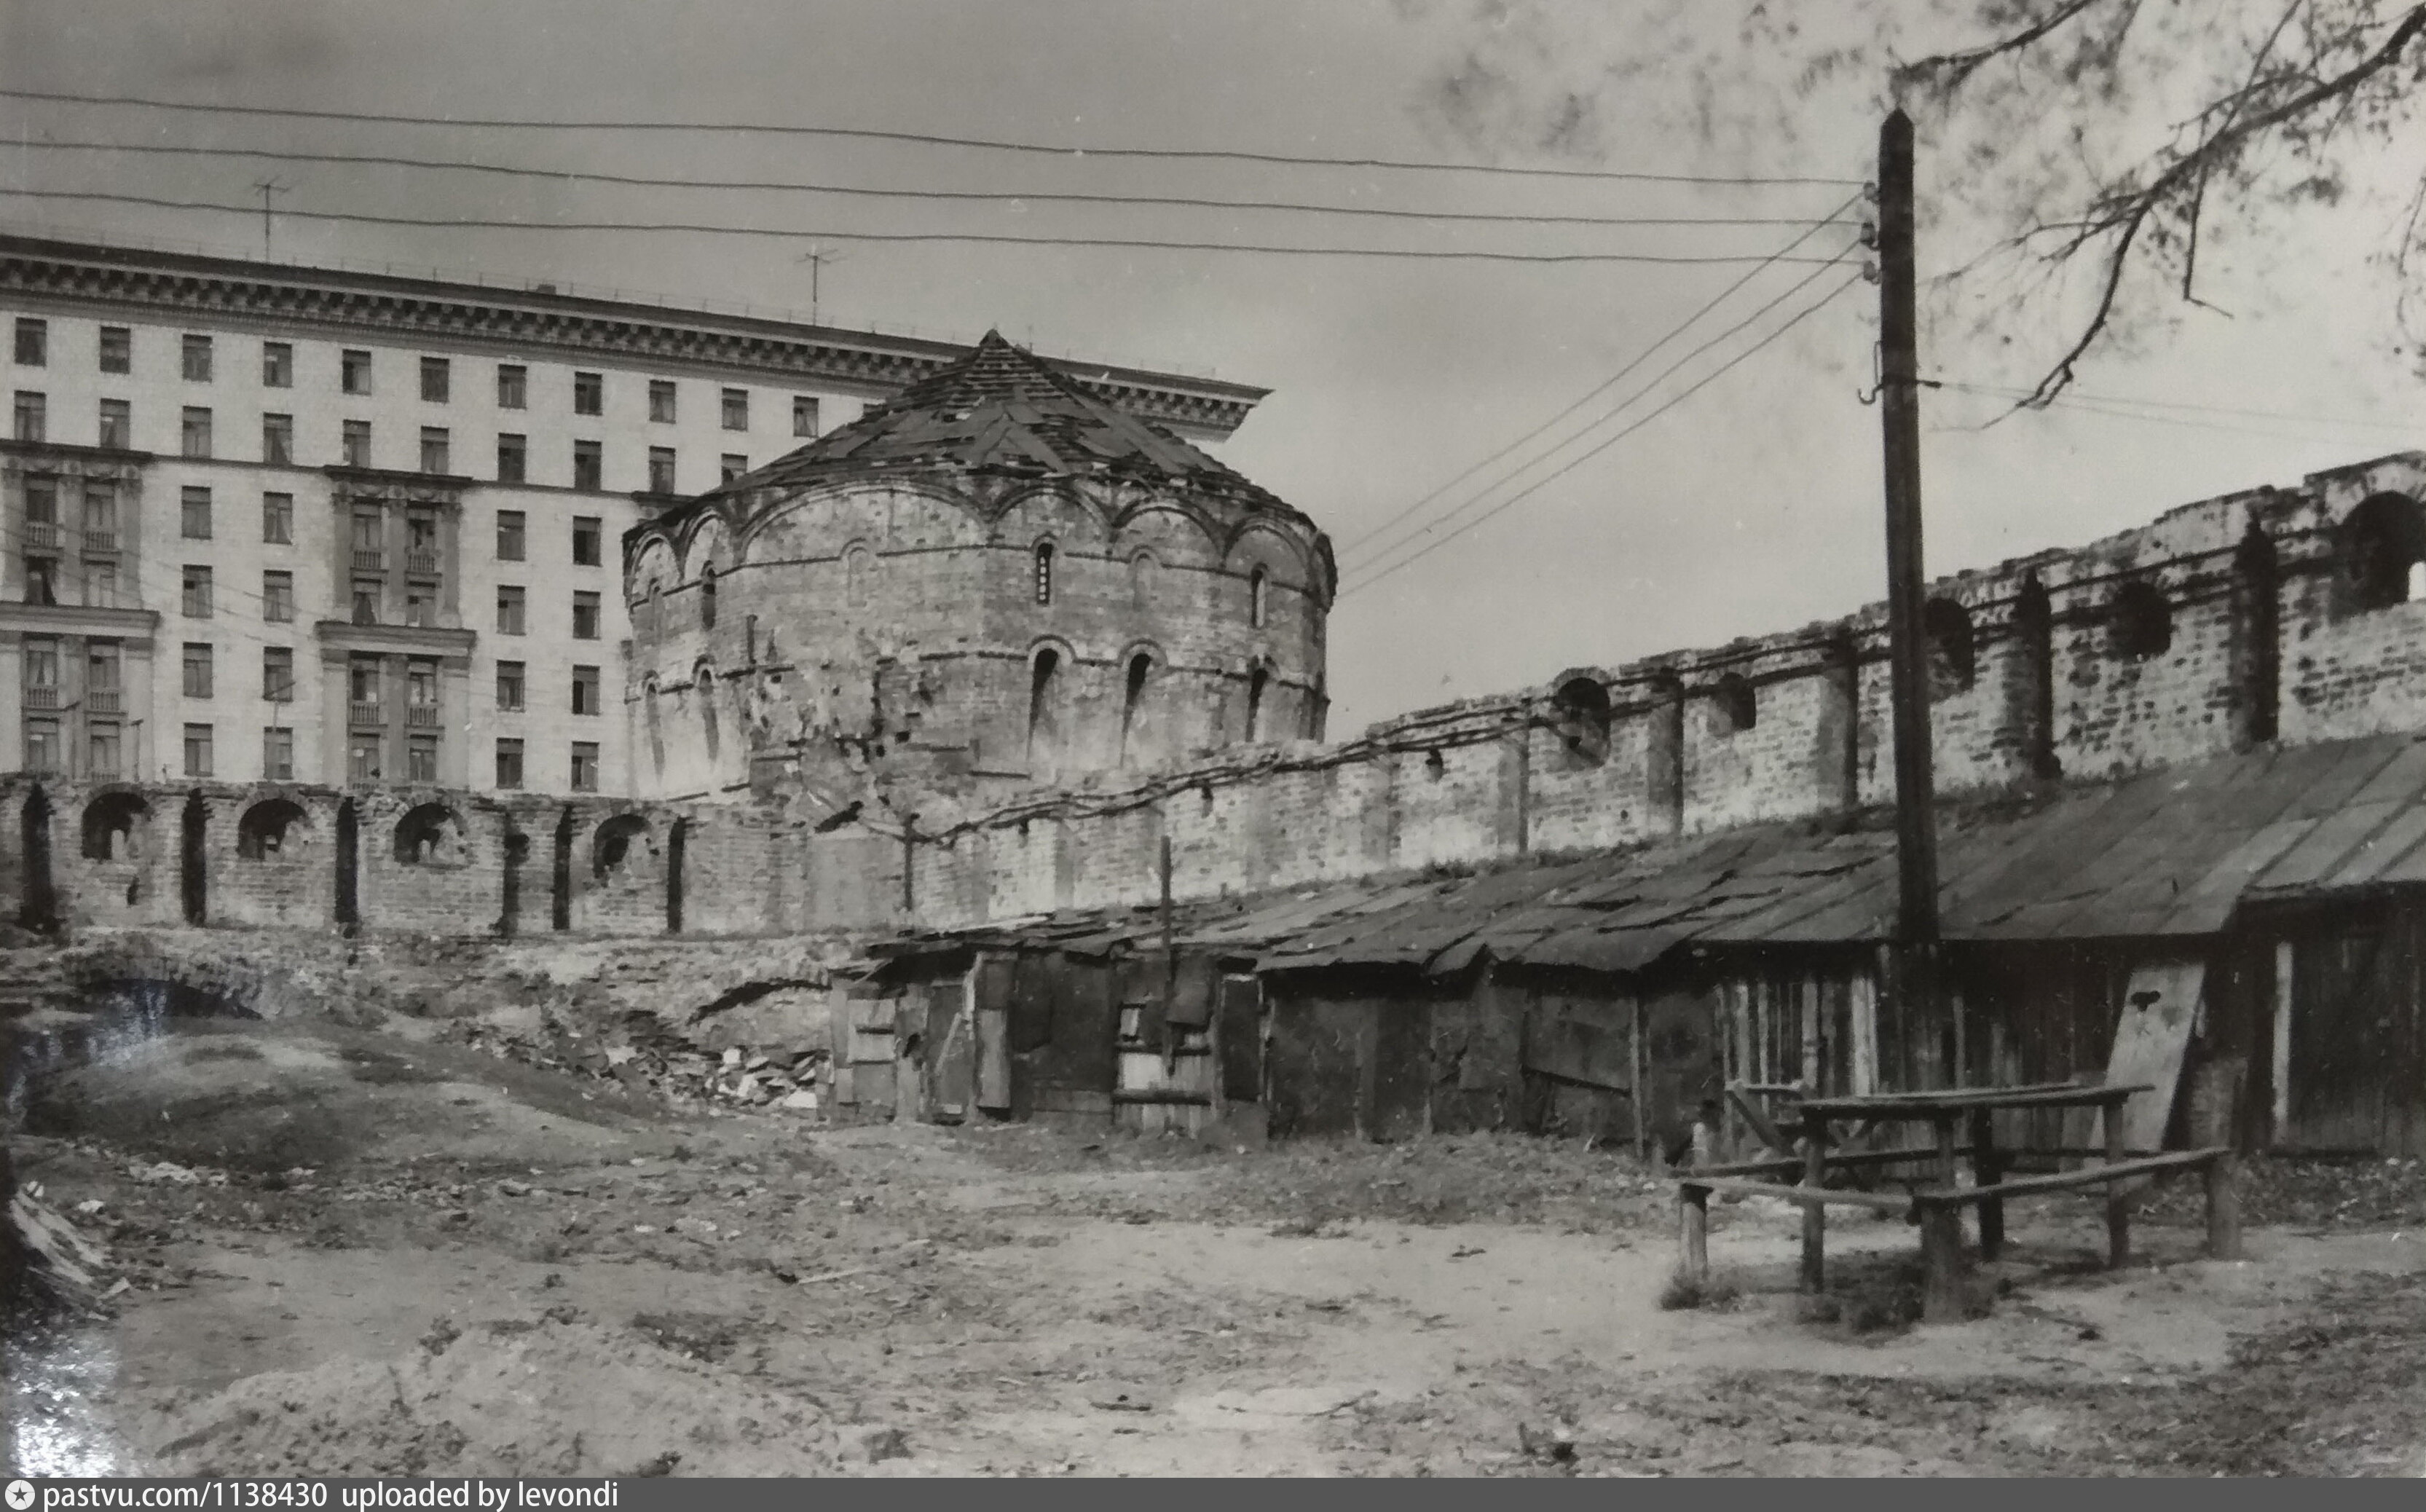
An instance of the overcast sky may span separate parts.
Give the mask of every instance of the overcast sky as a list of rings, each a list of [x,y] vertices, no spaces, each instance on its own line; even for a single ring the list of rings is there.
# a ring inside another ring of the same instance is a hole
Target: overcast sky
[[[1372,0],[528,0],[345,6],[240,0],[12,0],[0,9],[0,80],[9,87],[419,115],[792,122],[1068,143],[1402,158],[1459,155],[1418,108],[1457,21]],[[1589,391],[1742,271],[1741,268],[1386,262],[1092,249],[861,245],[825,271],[822,312],[831,322],[972,338],[991,326],[1048,351],[1207,372],[1274,390],[1221,455],[1349,544]],[[1443,549],[1338,603],[1330,634],[1335,737],[1406,709],[1842,613],[1883,592],[1877,413],[1855,399],[1869,376],[1875,294],[1864,284],[1669,413]],[[2175,505],[2410,447],[2418,381],[2389,349],[2377,222],[2357,209],[2258,259],[2202,261],[2203,294],[2219,307],[2141,351],[2086,366],[2082,390],[2266,415],[2176,409],[2166,421],[2071,410],[1964,429],[2000,412],[1997,400],[1941,390],[1925,403],[1929,568],[1947,573],[2129,527]],[[0,101],[0,136],[396,152],[689,177],[764,177],[906,187],[1132,192],[1564,214],[1818,217],[1847,190],[1707,190],[1461,175],[1020,157],[969,151],[736,135],[485,131],[207,118]],[[89,188],[246,204],[270,171],[293,187],[283,206],[529,219],[677,219],[833,231],[952,230],[1375,246],[1770,252],[1792,229],[1464,228],[1239,212],[1051,205],[964,206],[571,185],[400,171],[0,149],[0,187]],[[279,254],[415,265],[804,309],[810,293],[799,244],[727,237],[332,226],[282,220]],[[0,197],[9,224],[80,227],[258,253],[258,218]],[[1808,121],[1800,159],[1867,176],[1877,123],[1855,111]],[[1608,167],[1673,171],[1693,149],[1647,119],[1610,131]],[[1994,384],[2037,377],[1976,350],[1935,351],[1925,368]],[[1774,268],[1705,329],[1721,331],[1813,269]],[[1700,377],[1773,319],[1683,371],[1641,409]]]

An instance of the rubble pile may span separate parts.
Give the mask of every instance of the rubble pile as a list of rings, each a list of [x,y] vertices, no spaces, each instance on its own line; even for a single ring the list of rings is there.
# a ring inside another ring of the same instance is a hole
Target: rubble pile
[[[800,1114],[817,1114],[826,1103],[819,1087],[829,1052],[820,1047],[728,1045],[717,1050],[705,1049],[653,1015],[637,1011],[624,1014],[614,1029],[594,1036],[551,1021],[537,1039],[482,1023],[466,1024],[459,1035],[464,1044],[523,1064],[615,1081],[637,1094],[681,1103],[782,1110]]]

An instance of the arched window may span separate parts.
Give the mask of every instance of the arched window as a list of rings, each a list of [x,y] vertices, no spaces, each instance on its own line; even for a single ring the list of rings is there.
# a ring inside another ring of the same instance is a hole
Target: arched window
[[[309,827],[306,813],[297,803],[283,799],[270,799],[251,805],[240,818],[238,831],[238,854],[241,859],[263,861],[280,856],[298,837],[296,831]]]
[[[2139,660],[2159,656],[2170,648],[2172,631],[2170,607],[2162,592],[2153,583],[2141,578],[2124,584],[2116,593],[2111,610],[2111,636],[2114,654],[2127,659]]]
[[[1757,699],[1754,685],[1740,674],[1730,673],[1721,676],[1714,693],[1720,732],[1728,736],[1755,729],[1757,722]]]
[[[665,764],[665,752],[661,720],[659,682],[655,675],[652,675],[644,680],[643,689],[644,720],[655,773],[662,779]]]
[[[149,816],[148,803],[136,793],[113,790],[94,798],[86,806],[82,821],[82,854],[87,860],[115,861],[135,859],[138,827]]]
[[[1134,607],[1143,610],[1153,606],[1157,587],[1158,562],[1151,552],[1140,550],[1130,559],[1131,586]]]
[[[1027,758],[1031,770],[1050,766],[1057,755],[1058,723],[1055,696],[1061,658],[1058,649],[1048,646],[1035,652],[1031,675],[1031,691],[1028,717]]]
[[[1142,732],[1140,728],[1144,697],[1152,668],[1152,659],[1148,653],[1140,651],[1131,657],[1126,671],[1121,730],[1121,759],[1125,766],[1138,756]]]
[[[1247,743],[1260,743],[1265,738],[1264,707],[1270,678],[1269,669],[1259,662],[1252,670],[1249,683],[1246,725]]]
[[[1259,628],[1266,626],[1268,614],[1268,574],[1265,568],[1258,566],[1250,575],[1250,621],[1252,626]]]
[[[1035,546],[1033,554],[1034,597],[1037,605],[1048,605],[1052,602],[1054,586],[1053,578],[1055,549],[1050,542],[1043,542]]]
[[[1561,685],[1554,695],[1558,733],[1574,766],[1597,768],[1607,760],[1609,740],[1610,712],[1607,687],[1596,677],[1577,676]]]
[[[1971,617],[1964,605],[1947,598],[1932,597],[1924,605],[1923,625],[1928,649],[1928,668],[1932,698],[1938,698],[1967,690],[1973,685],[1976,673],[1976,653]]]
[[[2419,505],[2403,495],[2386,493],[2372,496],[2353,509],[2341,527],[2344,571],[2354,606],[2361,610],[2377,610],[2426,597],[2426,524],[2421,524]]]
[[[433,803],[418,805],[401,818],[394,830],[394,857],[398,863],[409,865],[461,865],[465,861],[463,834],[460,821],[448,806]]]
[[[612,816],[601,822],[593,836],[593,879],[604,883],[622,873],[635,857],[632,853],[635,841],[645,843],[650,832],[648,821],[640,815],[626,813]]]
[[[845,598],[847,606],[852,609],[867,608],[873,588],[874,556],[865,545],[855,544],[846,548],[843,556]]]
[[[712,630],[717,624],[718,610],[718,575],[711,565],[703,567],[700,581],[700,610],[702,628]]]
[[[650,637],[655,639],[662,636],[664,628],[663,609],[663,584],[658,581],[651,581],[647,601],[648,628]]]
[[[710,668],[703,663],[695,670],[694,690],[699,700],[706,749],[711,761],[720,755],[720,724],[717,698],[718,688],[716,675]]]

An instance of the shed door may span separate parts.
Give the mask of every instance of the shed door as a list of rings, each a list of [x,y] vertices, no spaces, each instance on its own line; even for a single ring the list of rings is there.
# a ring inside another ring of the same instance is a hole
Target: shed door
[[[2387,1122],[2395,1103],[2390,1077],[2404,1059],[2396,1049],[2411,1012],[2409,966],[2391,931],[2368,931],[2300,940],[2295,949],[2288,1074],[2289,1127],[2278,1136],[2283,1144],[2298,1149],[2382,1153],[2386,1148]]]

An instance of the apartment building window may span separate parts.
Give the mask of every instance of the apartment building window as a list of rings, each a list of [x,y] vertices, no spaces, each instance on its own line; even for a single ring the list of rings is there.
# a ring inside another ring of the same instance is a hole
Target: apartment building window
[[[385,568],[383,546],[384,517],[377,506],[356,508],[353,512],[352,566],[354,570],[367,572],[383,572]]]
[[[183,408],[181,425],[181,450],[184,457],[191,459],[209,459],[213,452],[213,416],[210,408],[190,406]]]
[[[721,482],[730,483],[749,472],[748,458],[743,454],[723,454],[720,459]]]
[[[17,391],[14,396],[13,414],[13,436],[17,441],[39,443],[46,440],[46,395],[33,391]]]
[[[725,388],[721,395],[721,428],[728,431],[746,431],[749,427],[749,394],[746,389]]]
[[[675,489],[675,452],[672,447],[649,447],[648,462],[648,491],[656,494],[671,494]]]
[[[527,375],[526,368],[520,365],[500,365],[496,370],[497,406],[504,409],[521,410],[526,408],[526,392]]]
[[[99,446],[105,448],[125,449],[131,446],[131,402],[127,400],[105,398],[99,401]]]
[[[212,499],[210,488],[202,486],[187,486],[181,490],[181,533],[183,538],[192,540],[208,540],[212,538]]]
[[[29,554],[25,559],[26,586],[24,601],[29,604],[46,606],[57,605],[57,564],[56,559]]]
[[[408,742],[407,756],[408,759],[407,781],[415,784],[434,785],[438,780],[438,743],[433,737],[411,737]]]
[[[289,415],[265,414],[263,417],[263,460],[265,463],[276,465],[291,464],[293,458],[293,418]]]
[[[89,772],[95,776],[115,776],[121,773],[121,751],[120,726],[113,723],[93,723],[89,729]]]
[[[496,665],[496,707],[502,711],[523,711],[526,707],[526,665],[520,661],[499,661]]]
[[[496,472],[498,482],[523,484],[526,474],[526,439],[523,434],[500,433],[497,439]]]
[[[264,780],[285,782],[294,781],[294,737],[291,728],[272,726],[264,730]]]
[[[188,642],[183,645],[183,689],[185,697],[196,699],[210,699],[213,695],[213,671],[212,647],[209,643]]]
[[[792,400],[793,435],[800,437],[814,437],[818,434],[819,414],[819,400],[812,396],[795,396]]]
[[[42,774],[56,773],[59,769],[60,738],[58,721],[54,718],[29,718],[24,721],[24,766],[28,772]]]
[[[291,623],[295,616],[293,575],[290,571],[264,571],[262,598],[265,621],[276,623]]]
[[[573,669],[572,679],[571,710],[575,715],[595,716],[602,712],[600,705],[600,669],[595,666],[575,665]]]
[[[265,387],[290,388],[293,382],[293,350],[291,344],[281,342],[265,342],[263,349],[262,382]]]
[[[495,786],[501,789],[520,789],[524,784],[524,759],[523,741],[518,739],[499,739],[495,744]]]
[[[574,375],[574,410],[576,415],[596,415],[603,414],[603,373],[576,371]]]
[[[59,680],[59,643],[56,638],[28,636],[24,640],[22,660],[26,707],[57,707]]]
[[[671,423],[676,420],[676,386],[673,382],[658,380],[649,382],[649,417],[652,422]]]
[[[293,702],[295,694],[295,657],[293,648],[282,646],[264,647],[263,684],[265,699],[271,702]]]
[[[85,484],[83,496],[83,529],[89,550],[110,550],[116,548],[116,496],[114,487],[109,480],[89,479]]]
[[[497,514],[495,557],[500,561],[520,561],[525,560],[526,517],[524,512],[500,510]]]
[[[100,707],[105,698],[105,712],[115,711],[121,684],[121,651],[118,642],[110,641],[88,641],[87,646],[86,686],[89,699]]]
[[[414,575],[430,576],[439,572],[439,519],[433,512],[415,510],[408,512],[406,520],[407,541],[407,571]]]
[[[575,441],[574,445],[574,488],[597,492],[602,486],[603,463],[602,444],[595,441]]]
[[[571,756],[571,786],[575,792],[594,792],[598,790],[599,779],[599,748],[595,742],[573,742]]]
[[[88,560],[84,564],[83,582],[83,604],[89,608],[119,608],[118,588],[118,565],[111,561],[96,561]]]
[[[181,338],[182,372],[185,381],[207,382],[213,379],[213,338],[207,335],[186,334]]]
[[[451,362],[445,358],[425,356],[420,361],[420,379],[421,398],[424,402],[449,403],[451,381]]]
[[[431,474],[447,474],[450,470],[450,436],[447,428],[423,427],[420,433],[420,460],[422,472]]]
[[[357,738],[348,742],[348,781],[358,784],[377,782],[381,779],[380,747],[382,743],[378,738]]]
[[[427,712],[408,717],[412,723],[434,723],[438,703],[438,668],[434,661],[416,658],[408,663],[407,677],[408,708]]]
[[[409,627],[427,628],[435,626],[435,606],[436,591],[434,587],[418,583],[409,585],[406,592],[405,623]]]
[[[573,521],[572,549],[574,564],[588,566],[601,565],[602,519],[598,517],[574,517]]]
[[[354,723],[380,723],[379,707],[380,703],[380,665],[378,658],[358,656],[348,659],[348,701],[351,710],[349,717]]]
[[[595,640],[600,639],[600,594],[592,592],[576,592],[574,596],[573,618],[573,634],[575,639]]]
[[[369,350],[347,350],[341,353],[341,388],[345,394],[367,396],[373,392],[372,374],[372,354]]]
[[[371,423],[366,420],[345,420],[342,432],[343,461],[346,465],[360,468],[368,468],[372,463],[372,435]]]
[[[526,592],[522,586],[503,585],[497,589],[496,627],[499,634],[521,636],[525,633]]]
[[[184,727],[185,775],[190,778],[207,778],[213,775],[213,726],[206,723],[187,723]]]
[[[378,624],[379,610],[384,585],[378,579],[358,579],[353,580],[351,589],[350,622],[357,626],[370,626]]]
[[[57,518],[57,482],[51,478],[29,476],[23,480],[27,544],[56,545]]]
[[[98,340],[98,367],[102,373],[126,374],[131,372],[131,333],[130,328],[105,325],[99,328]]]
[[[19,317],[14,324],[13,358],[19,366],[46,366],[47,344],[47,322],[39,318]]]
[[[292,545],[294,496],[286,493],[265,493],[263,496],[262,540],[266,544]]]

